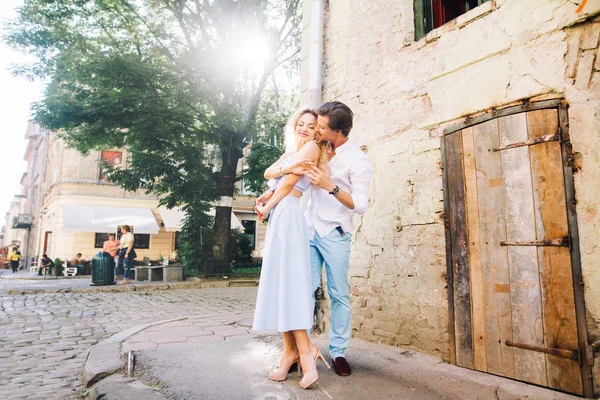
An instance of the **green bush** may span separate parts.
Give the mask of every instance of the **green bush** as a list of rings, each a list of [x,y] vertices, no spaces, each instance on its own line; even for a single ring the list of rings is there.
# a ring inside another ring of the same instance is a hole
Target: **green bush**
[[[236,263],[243,264],[252,262],[253,242],[253,236],[241,232],[237,230],[231,230],[231,249],[232,261]]]

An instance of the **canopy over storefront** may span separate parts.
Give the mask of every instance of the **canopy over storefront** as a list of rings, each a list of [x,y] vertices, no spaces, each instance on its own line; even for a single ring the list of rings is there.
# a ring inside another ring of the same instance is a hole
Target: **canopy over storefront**
[[[62,230],[65,232],[87,232],[104,233],[115,232],[118,226],[127,224],[133,227],[135,233],[144,234],[158,234],[159,228],[151,209],[99,206],[62,205],[62,217],[63,223]]]
[[[167,231],[179,231],[181,228],[182,222],[185,215],[182,210],[176,207],[172,209],[168,209],[162,206],[158,208],[159,212],[163,221],[164,227]],[[243,226],[237,217],[232,212],[231,217],[231,229],[244,229]],[[214,216],[215,214],[215,209],[211,208],[208,212],[209,215]]]

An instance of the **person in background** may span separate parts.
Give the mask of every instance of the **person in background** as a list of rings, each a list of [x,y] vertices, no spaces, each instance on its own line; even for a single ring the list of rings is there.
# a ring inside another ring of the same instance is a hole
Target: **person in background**
[[[133,249],[134,243],[134,236],[129,225],[123,225],[121,228],[123,234],[120,240],[120,247],[119,254],[123,259],[124,277],[121,283],[126,284],[130,283],[130,273],[132,265],[136,256],[135,250]],[[115,277],[117,276],[119,268],[115,267]],[[116,277],[115,280],[116,283]]]
[[[114,268],[118,267],[119,258],[118,253],[120,246],[120,241],[116,240],[115,234],[109,234],[108,236],[109,240],[105,241],[103,244],[103,252],[108,253],[114,261],[113,269]],[[117,283],[117,276],[115,273],[114,278],[114,283]]]
[[[11,266],[13,273],[17,273],[19,266],[19,262],[21,258],[21,254],[16,247],[14,247],[10,258],[11,264]]]
[[[43,274],[48,275],[52,275],[52,270],[54,266],[54,262],[46,255],[48,254],[43,254],[41,262],[41,268],[38,269],[38,275],[42,275]]]

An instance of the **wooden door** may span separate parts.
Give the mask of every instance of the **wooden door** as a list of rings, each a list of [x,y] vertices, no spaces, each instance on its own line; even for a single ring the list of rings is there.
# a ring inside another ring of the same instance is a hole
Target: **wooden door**
[[[580,395],[592,396],[591,375],[581,280],[570,149],[566,111],[566,106],[551,101],[535,105],[508,109],[481,117],[471,126],[464,124],[448,131],[442,140],[444,179],[447,251],[452,359],[457,365]]]
[[[50,251],[52,243],[52,233],[51,231],[47,231],[46,233],[45,231],[44,246],[43,253],[46,254]],[[49,257],[52,257],[52,255],[49,255]]]

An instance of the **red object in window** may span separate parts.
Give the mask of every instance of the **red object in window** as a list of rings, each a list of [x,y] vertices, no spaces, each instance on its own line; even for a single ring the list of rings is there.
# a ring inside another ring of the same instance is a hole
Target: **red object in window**
[[[466,0],[432,0],[432,9],[434,18],[433,25],[434,28],[437,28],[446,23],[456,18],[460,15],[466,12]]]
[[[121,165],[122,161],[122,152],[120,151],[102,151],[101,156],[101,157],[103,161],[108,163],[113,166]],[[101,168],[99,179],[101,182],[105,182],[106,178]]]

